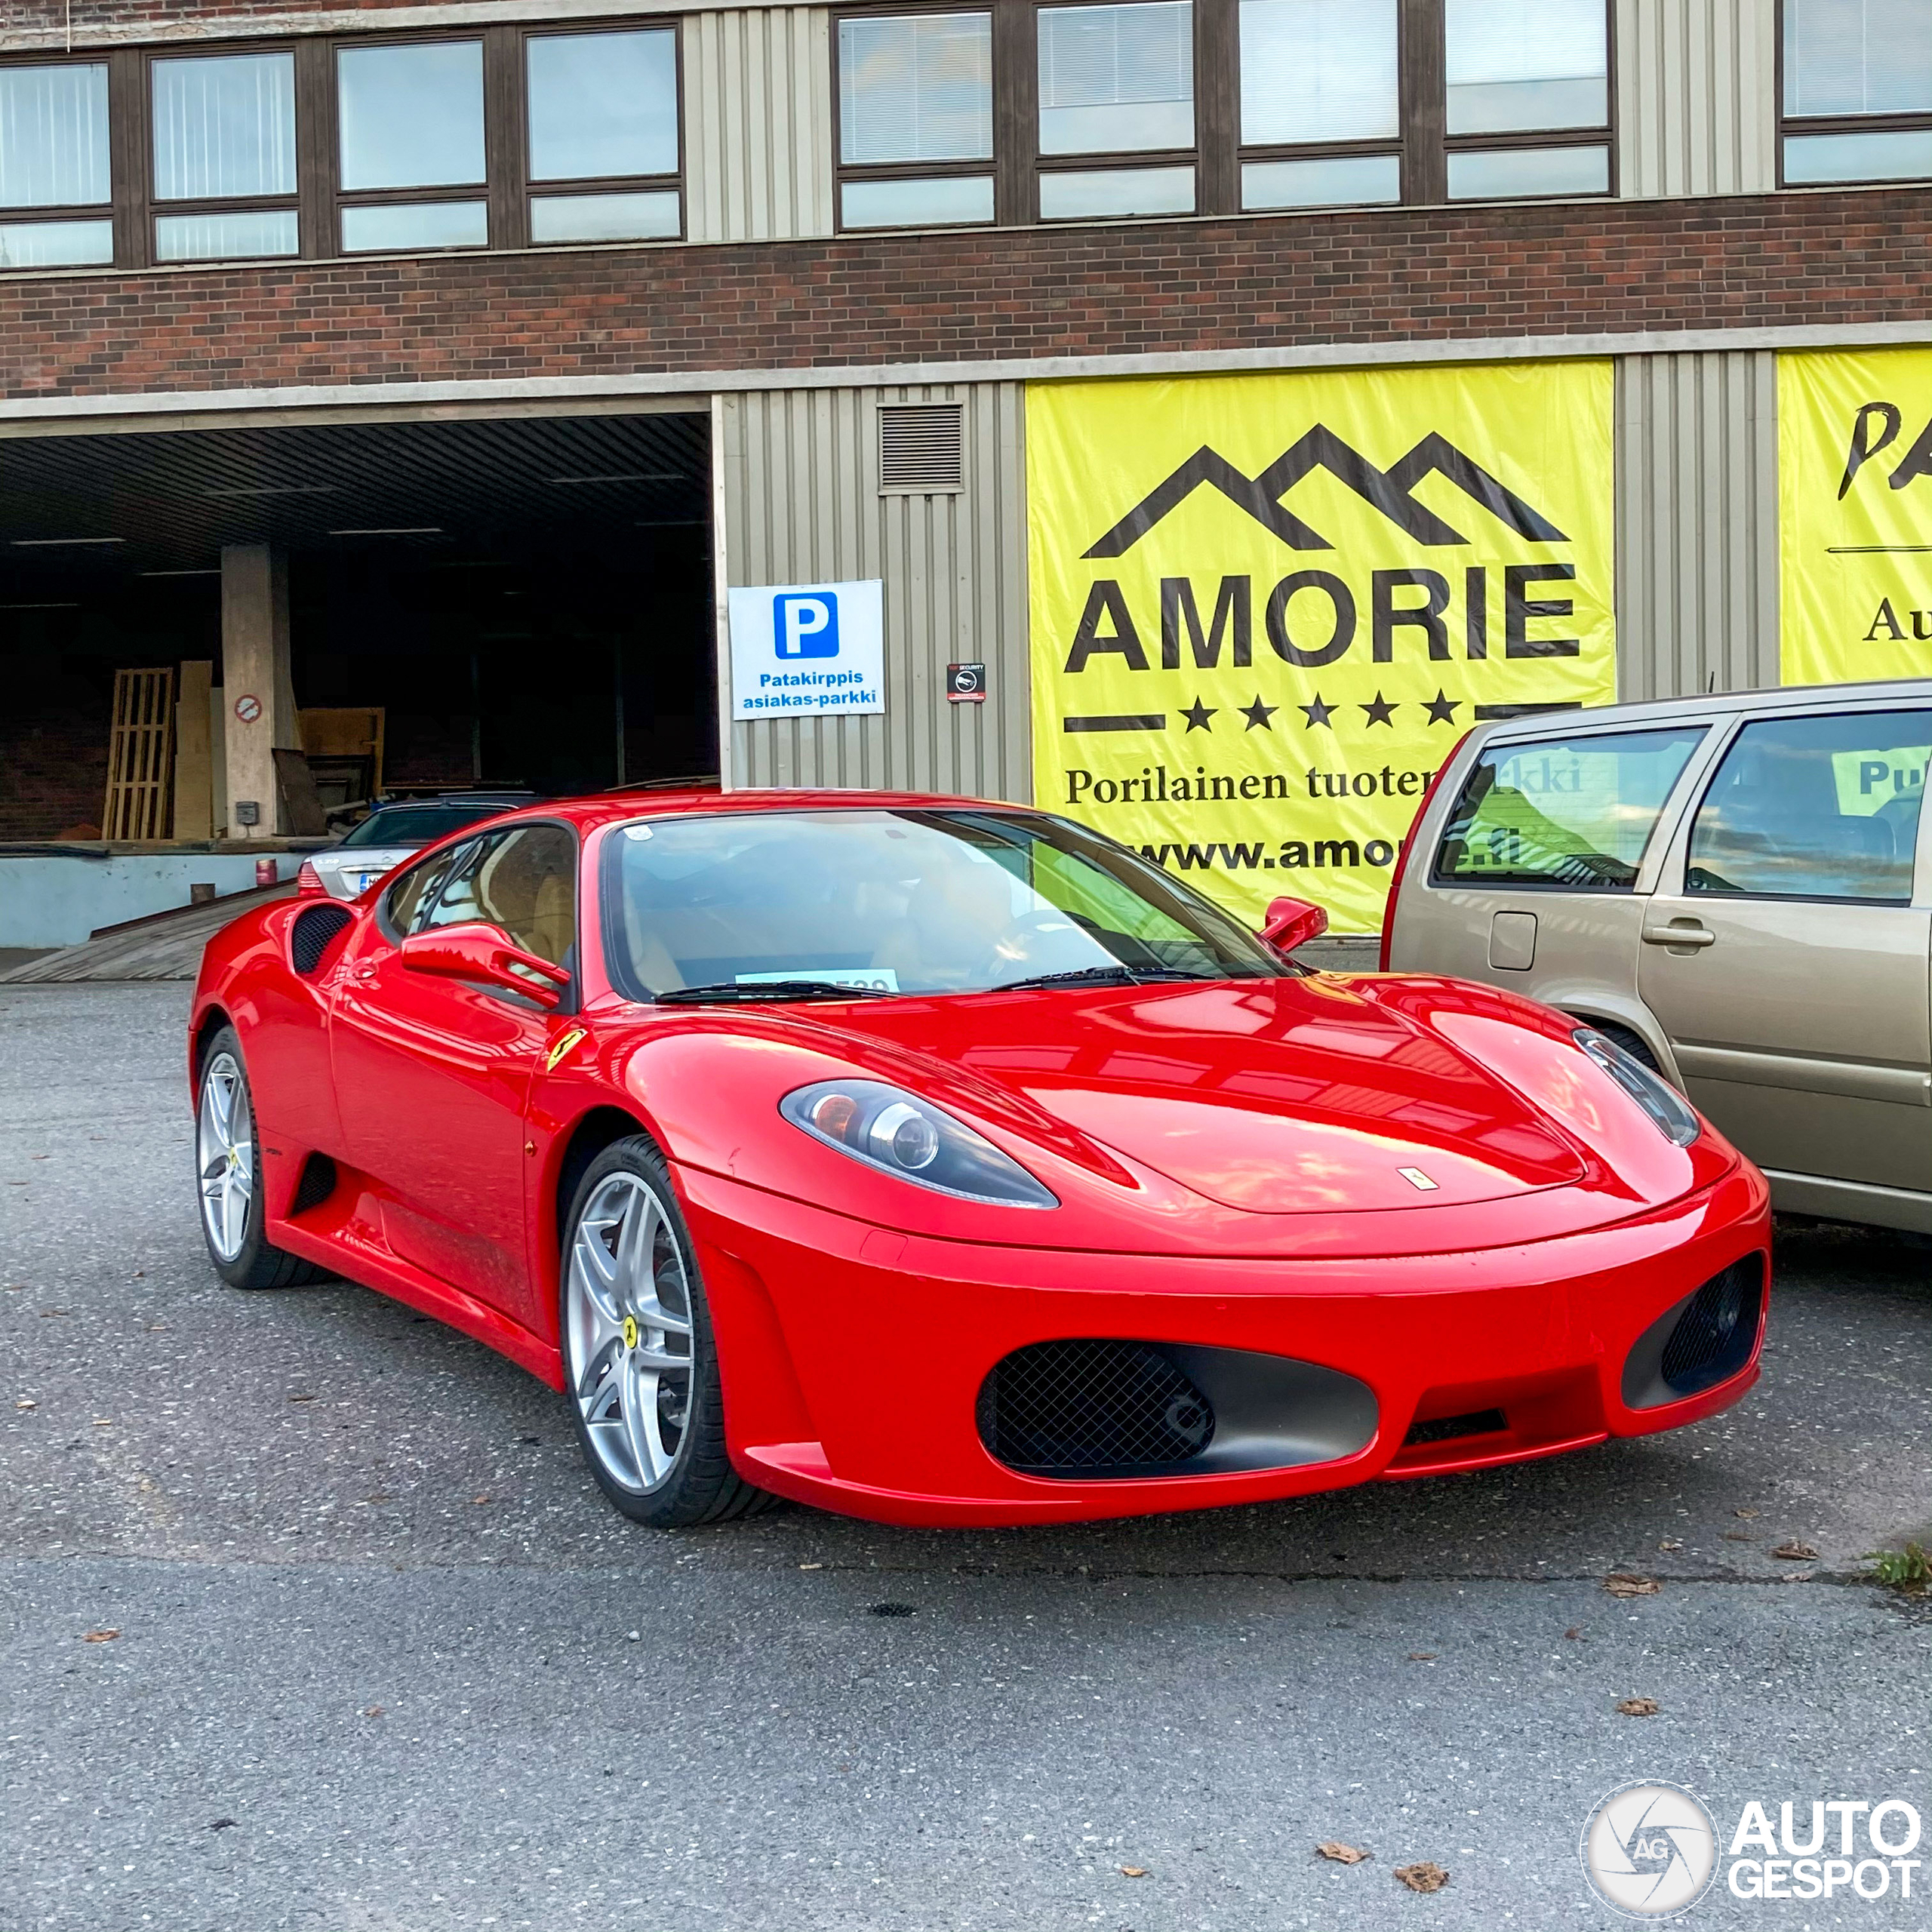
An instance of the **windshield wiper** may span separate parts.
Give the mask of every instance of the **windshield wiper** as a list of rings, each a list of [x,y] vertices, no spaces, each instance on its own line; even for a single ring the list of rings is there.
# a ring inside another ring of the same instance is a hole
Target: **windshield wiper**
[[[989,989],[1001,992],[1059,985],[1119,983],[1134,984],[1180,981],[1198,981],[1208,976],[1183,969],[1155,966],[1133,967],[1117,964],[1036,975],[1008,982]]]
[[[848,986],[823,979],[801,979],[749,983],[726,982],[672,989],[654,995],[656,1004],[693,1004],[715,1002],[860,999],[892,996],[888,989],[863,986]]]

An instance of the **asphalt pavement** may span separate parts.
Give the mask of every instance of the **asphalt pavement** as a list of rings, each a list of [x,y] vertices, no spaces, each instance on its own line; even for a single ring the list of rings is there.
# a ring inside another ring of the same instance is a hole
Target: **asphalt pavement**
[[[179,984],[0,989],[0,1926],[237,1932],[261,1928],[718,1927],[721,1930],[1275,1932],[1275,1928],[1607,1927],[1623,1923],[1585,1889],[1577,1835],[1603,1794],[1638,1777],[1690,1786],[1728,1829],[1745,1801],[1907,1799],[1927,1811],[1928,1617],[1866,1579],[1864,1552],[1926,1536],[1932,1513],[1932,1252],[1844,1229],[1782,1229],[1764,1380],[1738,1410],[1695,1429],[1500,1472],[1395,1484],[1235,1511],[1030,1531],[906,1533],[789,1508],[747,1524],[670,1536],[630,1527],[604,1506],[580,1463],[558,1398],[478,1345],[346,1284],[247,1296],[214,1280],[195,1227]],[[1928,1922],[1926,1872],[1910,1900],[1746,1901],[1716,1885],[1685,1924],[1897,1932]],[[1412,1893],[1393,1874],[1422,1860],[1449,1872],[1442,1890]],[[1602,1580],[1625,1571],[1659,1580],[1656,1594],[1618,1598]],[[1318,1857],[1325,1841],[1366,1850],[1354,1865]]]

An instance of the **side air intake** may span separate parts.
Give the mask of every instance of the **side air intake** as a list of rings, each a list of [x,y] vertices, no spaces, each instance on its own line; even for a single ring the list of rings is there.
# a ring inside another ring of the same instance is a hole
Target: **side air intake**
[[[313,977],[318,970],[331,944],[352,921],[353,915],[346,908],[337,905],[325,904],[306,907],[292,922],[289,939],[291,962],[294,971],[303,977]]]
[[[1623,1400],[1632,1409],[1653,1407],[1697,1395],[1729,1379],[1748,1365],[1758,1343],[1765,1300],[1766,1257],[1755,1253],[1734,1263],[1669,1309],[1639,1337],[1626,1361],[1620,1385]]]

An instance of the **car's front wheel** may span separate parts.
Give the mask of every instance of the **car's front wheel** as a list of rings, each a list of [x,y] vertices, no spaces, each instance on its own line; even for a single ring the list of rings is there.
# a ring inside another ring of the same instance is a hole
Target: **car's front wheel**
[[[223,1026],[213,1035],[203,1051],[197,1084],[195,1157],[202,1230],[211,1260],[220,1278],[230,1286],[246,1289],[275,1288],[327,1278],[326,1271],[270,1244],[265,1238],[260,1149],[252,1096],[238,1038],[232,1026]]]
[[[594,1161],[579,1186],[567,1226],[562,1270],[561,1322],[566,1389],[580,1444],[600,1488],[623,1515],[654,1527],[675,1527],[728,1520],[766,1506],[776,1500],[739,1478],[728,1461],[715,1342],[694,1253],[660,1152],[641,1134],[616,1142]]]

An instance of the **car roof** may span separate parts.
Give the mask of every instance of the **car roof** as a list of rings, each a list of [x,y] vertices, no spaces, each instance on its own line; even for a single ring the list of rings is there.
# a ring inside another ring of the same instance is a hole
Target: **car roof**
[[[1892,704],[1932,703],[1932,678],[1803,686],[1782,686],[1632,702],[1605,706],[1572,707],[1526,712],[1518,716],[1480,722],[1471,734],[1472,743],[1546,737],[1552,729],[1590,728],[1709,719],[1746,712],[1868,709]]]
[[[548,800],[503,814],[494,825],[547,819],[566,820],[583,832],[646,817],[810,811],[910,810],[965,810],[981,812],[1035,812],[1038,808],[1011,801],[921,792],[846,789],[775,788],[722,791],[715,785],[679,789],[644,788],[573,799]]]

